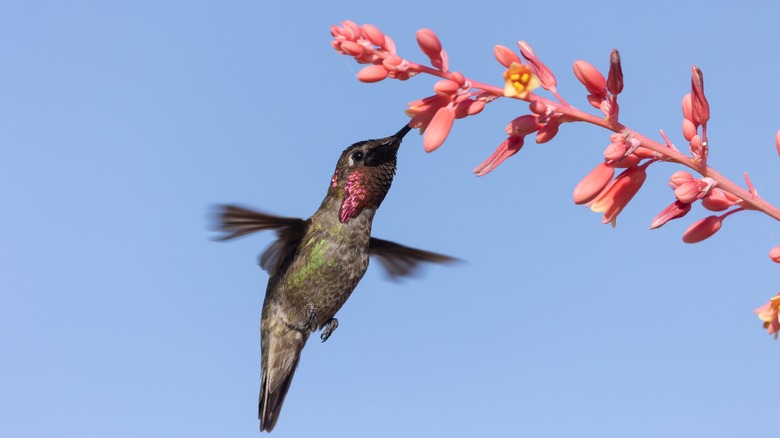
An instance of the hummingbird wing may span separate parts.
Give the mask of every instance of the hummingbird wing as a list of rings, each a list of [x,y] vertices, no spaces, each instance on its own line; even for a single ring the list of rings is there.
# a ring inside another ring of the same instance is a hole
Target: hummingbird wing
[[[444,263],[451,263],[459,261],[459,259],[445,255],[409,247],[385,240],[372,237],[369,243],[369,255],[376,257],[389,275],[391,279],[395,279],[406,276],[412,275],[421,262]]]
[[[217,230],[226,233],[216,239],[222,241],[232,239],[263,230],[275,230],[279,238],[269,246],[260,257],[259,262],[260,266],[272,275],[279,270],[286,260],[292,255],[302,239],[306,228],[307,221],[299,218],[282,217],[268,214],[233,205],[223,205],[218,207],[217,218]]]

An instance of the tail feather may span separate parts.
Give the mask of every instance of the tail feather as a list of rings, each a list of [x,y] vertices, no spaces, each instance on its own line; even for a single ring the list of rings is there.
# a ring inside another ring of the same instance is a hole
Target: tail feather
[[[278,419],[284,401],[300,358],[300,354],[308,338],[308,333],[303,332],[286,327],[284,330],[273,335],[269,334],[267,341],[264,336],[263,355],[262,381],[259,398],[258,415],[260,422],[260,431],[272,431]]]

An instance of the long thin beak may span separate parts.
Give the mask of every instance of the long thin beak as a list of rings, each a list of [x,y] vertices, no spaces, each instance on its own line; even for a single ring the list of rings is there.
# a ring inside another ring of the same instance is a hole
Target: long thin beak
[[[395,134],[392,136],[398,138],[399,140],[403,138],[412,128],[407,124],[402,128]]]

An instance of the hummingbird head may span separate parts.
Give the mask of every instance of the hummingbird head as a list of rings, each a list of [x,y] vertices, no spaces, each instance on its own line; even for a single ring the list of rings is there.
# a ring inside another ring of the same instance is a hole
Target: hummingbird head
[[[390,188],[396,170],[397,152],[403,138],[410,130],[409,126],[405,125],[402,129],[392,136],[358,142],[350,146],[341,154],[334,173],[329,190],[329,196],[333,196],[341,200],[341,205],[339,211],[339,219],[343,224],[355,217],[363,210],[367,208],[377,208],[382,202]]]

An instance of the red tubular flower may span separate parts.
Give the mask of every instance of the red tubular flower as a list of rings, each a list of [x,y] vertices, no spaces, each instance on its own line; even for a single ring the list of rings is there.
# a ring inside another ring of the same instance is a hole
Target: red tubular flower
[[[438,95],[434,95],[409,103],[405,114],[411,118],[409,126],[415,129],[420,129],[420,133],[424,133],[433,118],[439,109],[450,103],[450,98]]]
[[[684,233],[682,238],[685,243],[698,243],[712,236],[721,228],[723,217],[712,215],[693,223]]]
[[[612,179],[615,173],[614,168],[604,163],[600,163],[574,187],[573,198],[575,204],[585,204],[591,201],[602,192]]]
[[[483,176],[495,169],[500,164],[505,160],[518,152],[522,147],[524,143],[524,137],[510,136],[503,142],[499,146],[493,154],[472,171],[478,176]]]
[[[455,117],[454,109],[449,106],[445,106],[438,109],[428,125],[428,127],[423,136],[423,145],[426,152],[431,152],[439,147],[444,142],[452,127]]]
[[[613,227],[616,225],[616,219],[619,214],[636,194],[640,189],[646,178],[646,167],[651,163],[648,163],[635,167],[627,169],[611,182],[609,186],[594,200],[590,207],[593,212],[604,212],[602,223],[611,223]]]
[[[780,307],[780,292],[775,297],[771,298],[769,302],[754,310],[754,311],[763,322],[763,328],[768,330],[768,334],[774,334],[774,338],[777,339],[780,328],[780,319],[778,316],[778,310]]]
[[[651,220],[650,229],[655,229],[660,227],[671,220],[683,217],[691,210],[691,204],[682,202],[678,200],[668,206]]]
[[[555,76],[545,64],[541,62],[529,44],[524,41],[518,41],[518,46],[523,57],[528,63],[536,76],[540,78],[541,86],[545,89],[555,92],[557,82]]]

